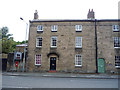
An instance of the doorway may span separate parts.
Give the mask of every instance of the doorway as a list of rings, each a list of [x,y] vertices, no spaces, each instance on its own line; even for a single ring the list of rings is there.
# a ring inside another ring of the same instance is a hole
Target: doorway
[[[105,60],[103,59],[98,59],[98,73],[105,73]]]
[[[50,70],[56,70],[56,57],[50,57]]]

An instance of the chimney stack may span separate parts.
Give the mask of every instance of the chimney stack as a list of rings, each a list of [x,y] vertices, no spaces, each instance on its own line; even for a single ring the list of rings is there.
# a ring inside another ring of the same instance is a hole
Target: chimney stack
[[[35,10],[34,17],[34,19],[38,19],[38,14],[37,10]]]
[[[89,8],[88,16],[87,14],[87,19],[95,19],[95,15],[93,14],[95,14],[92,8],[91,12]]]

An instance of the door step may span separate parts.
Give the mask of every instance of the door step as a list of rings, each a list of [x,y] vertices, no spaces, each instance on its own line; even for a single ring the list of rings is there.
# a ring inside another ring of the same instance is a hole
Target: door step
[[[57,70],[51,70],[48,72],[53,73],[57,72],[55,71]]]

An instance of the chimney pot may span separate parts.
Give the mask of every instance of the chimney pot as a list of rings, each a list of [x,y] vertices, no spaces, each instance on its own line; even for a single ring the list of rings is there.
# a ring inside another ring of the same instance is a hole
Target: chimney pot
[[[37,10],[35,10],[34,17],[34,19],[38,19],[38,14]]]
[[[90,13],[90,8],[89,11]]]
[[[87,16],[87,19],[95,19],[95,17],[93,9],[90,11],[90,8]]]

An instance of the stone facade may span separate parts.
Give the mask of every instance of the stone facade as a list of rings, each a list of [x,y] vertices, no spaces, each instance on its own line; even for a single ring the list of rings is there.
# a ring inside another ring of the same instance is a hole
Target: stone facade
[[[104,58],[105,62],[105,71],[108,72],[117,72],[118,69],[115,68],[115,58],[116,54],[118,56],[120,56],[120,50],[119,48],[115,49],[114,46],[114,39],[112,38],[116,37],[120,37],[118,34],[120,33],[120,32],[114,32],[113,29],[113,25],[119,25],[120,21],[118,20],[102,20],[98,22],[97,23],[97,32],[98,40],[97,38],[98,46],[98,58]]]
[[[105,72],[117,72],[117,70],[115,67],[115,55],[119,53],[120,56],[120,52],[118,48],[117,51],[114,47],[114,42],[113,37],[118,37],[119,32],[113,32],[112,26],[114,25],[118,25],[119,20],[99,20],[93,19],[87,20],[37,20],[39,19],[35,20],[35,19],[31,21],[30,22],[29,34],[28,47],[28,53],[27,66],[27,70],[31,72],[38,71],[38,72],[49,71],[50,69],[50,58],[52,57],[56,57],[56,71],[61,72],[70,72],[89,73],[95,73],[98,71],[97,68],[98,62],[96,61],[100,58],[103,58],[105,61]],[[82,58],[82,66],[75,66],[75,56],[76,54],[80,54]],[[82,37],[82,48],[76,48],[75,45],[75,38],[77,37]],[[51,38],[52,36],[56,36],[57,38],[57,48],[51,48]],[[35,65],[35,55],[36,55],[39,54],[41,55],[41,65]],[[42,37],[42,47],[36,47],[36,38],[38,37]],[[78,32],[76,32],[75,27],[77,25],[82,25],[82,31]],[[51,32],[51,26],[53,25],[57,25],[57,32]],[[43,30],[42,32],[38,32],[37,29],[38,24],[43,26]],[[97,36],[97,40],[96,38]],[[97,52],[97,56],[96,54]]]
[[[26,49],[27,51],[27,44],[25,45],[26,44],[19,44],[21,45],[16,45],[16,50],[17,52],[21,52],[24,53],[24,49],[26,45]]]

